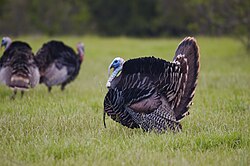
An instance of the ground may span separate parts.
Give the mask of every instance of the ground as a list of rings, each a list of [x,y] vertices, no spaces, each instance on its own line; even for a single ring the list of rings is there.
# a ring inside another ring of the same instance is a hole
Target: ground
[[[0,165],[136,165],[246,165],[250,165],[250,135],[249,131],[250,123],[250,56],[245,52],[241,43],[234,39],[226,38],[197,37],[201,54],[201,69],[196,94],[194,98],[194,104],[190,110],[191,114],[182,120],[183,131],[176,134],[170,133],[164,134],[146,133],[139,129],[132,130],[120,125],[106,116],[107,129],[103,127],[102,117],[103,113],[103,100],[107,90],[105,86],[107,79],[108,66],[115,57],[119,56],[125,59],[152,55],[171,61],[178,44],[183,38],[139,39],[121,37],[115,38],[105,38],[90,36],[81,37],[53,37],[75,48],[77,42],[81,41],[85,43],[86,53],[79,76],[74,82],[67,86],[65,91],[61,92],[59,87],[53,87],[50,95],[44,85],[39,85],[25,94],[23,98],[18,94],[16,100],[10,100],[11,90],[4,86],[0,85]],[[17,39],[29,42],[35,53],[43,43],[51,39],[44,36],[24,36]]]

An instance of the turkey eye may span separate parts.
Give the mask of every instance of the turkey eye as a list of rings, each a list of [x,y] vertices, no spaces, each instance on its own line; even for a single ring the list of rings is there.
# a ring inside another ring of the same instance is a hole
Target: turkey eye
[[[117,63],[119,61],[115,60],[114,63]]]

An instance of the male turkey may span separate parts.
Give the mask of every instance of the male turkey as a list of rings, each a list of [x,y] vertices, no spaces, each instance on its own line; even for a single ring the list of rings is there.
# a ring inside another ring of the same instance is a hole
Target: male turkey
[[[48,88],[49,93],[51,90],[52,86],[57,85],[61,85],[61,90],[64,90],[65,86],[69,83],[75,79],[79,72],[81,64],[83,60],[84,56],[84,45],[81,43],[78,44],[77,47],[78,54],[76,54],[74,50],[62,42],[53,40],[44,44],[43,44],[42,48],[37,52],[36,57],[36,61],[37,61],[41,77],[40,78],[40,83],[44,83]]]
[[[105,124],[105,115],[106,113],[115,121],[130,128],[141,128],[145,131],[150,131],[163,132],[169,130],[177,131],[181,130],[180,120],[187,114],[195,92],[199,70],[199,49],[195,39],[191,37],[187,37],[179,44],[172,62],[168,62],[162,59],[151,57],[132,59],[125,62],[122,58],[115,58],[110,65],[108,69],[114,68],[113,72],[109,78],[106,85],[109,89],[104,100],[104,126]]]
[[[17,90],[21,90],[21,95],[23,96],[25,90],[27,90],[34,87],[39,83],[39,79],[40,77],[38,68],[34,60],[34,55],[31,48],[27,43],[19,41],[14,41],[13,43],[9,37],[3,37],[1,45],[1,47],[5,46],[5,50],[2,57],[0,59],[0,81],[4,84],[5,84],[14,90],[14,92],[11,98],[14,99],[17,92]]]

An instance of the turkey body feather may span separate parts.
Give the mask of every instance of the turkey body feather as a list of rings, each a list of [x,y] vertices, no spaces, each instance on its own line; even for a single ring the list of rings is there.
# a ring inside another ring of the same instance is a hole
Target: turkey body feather
[[[76,78],[79,72],[81,63],[80,55],[76,54],[73,49],[66,45],[62,42],[53,40],[47,43],[43,44],[42,48],[37,52],[36,57],[36,61],[38,65],[40,73],[41,73],[40,83],[43,83],[50,88],[55,85],[62,85],[62,90],[63,90],[65,86]]]
[[[7,47],[3,54],[0,60],[0,67],[4,66],[5,65],[6,67],[6,63],[8,63],[12,57],[16,55],[18,52],[25,53],[26,51],[26,54],[33,54],[32,52],[32,48],[27,43],[20,41],[16,41],[12,42],[8,48]]]
[[[11,43],[9,47],[4,51],[3,55],[0,59],[0,81],[4,84],[5,84],[11,88],[14,89],[14,93],[15,95],[17,89],[19,89],[22,91],[27,90],[36,86],[39,82],[40,75],[39,72],[38,68],[34,59],[34,55],[31,48],[27,43],[19,41],[16,41]]]

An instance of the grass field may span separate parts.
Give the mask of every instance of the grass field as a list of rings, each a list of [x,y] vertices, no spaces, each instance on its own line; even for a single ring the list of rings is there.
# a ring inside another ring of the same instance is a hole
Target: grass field
[[[183,39],[142,39],[120,38],[103,38],[87,36],[89,37],[61,37],[55,38],[63,41],[74,48],[78,41],[84,41],[86,48],[86,55],[79,76],[74,82],[67,86],[65,91],[61,92],[59,87],[54,87],[50,95],[44,85],[40,85],[26,93],[22,100],[19,93],[15,101],[10,101],[11,90],[4,86],[0,85],[0,165],[126,165],[246,165],[250,165],[250,57],[239,42],[228,38],[216,38],[198,37],[197,40],[200,46],[201,54],[201,68],[198,85],[190,115],[182,120],[183,132],[175,134],[171,133],[165,134],[145,133],[139,129],[133,130],[124,127],[107,117],[107,129],[103,127],[102,117],[103,113],[103,99],[107,91],[105,87],[107,76],[107,69],[109,64],[117,55],[126,59],[152,55],[171,61],[178,43]],[[29,42],[35,53],[43,43],[51,38],[38,36],[17,38]]]

